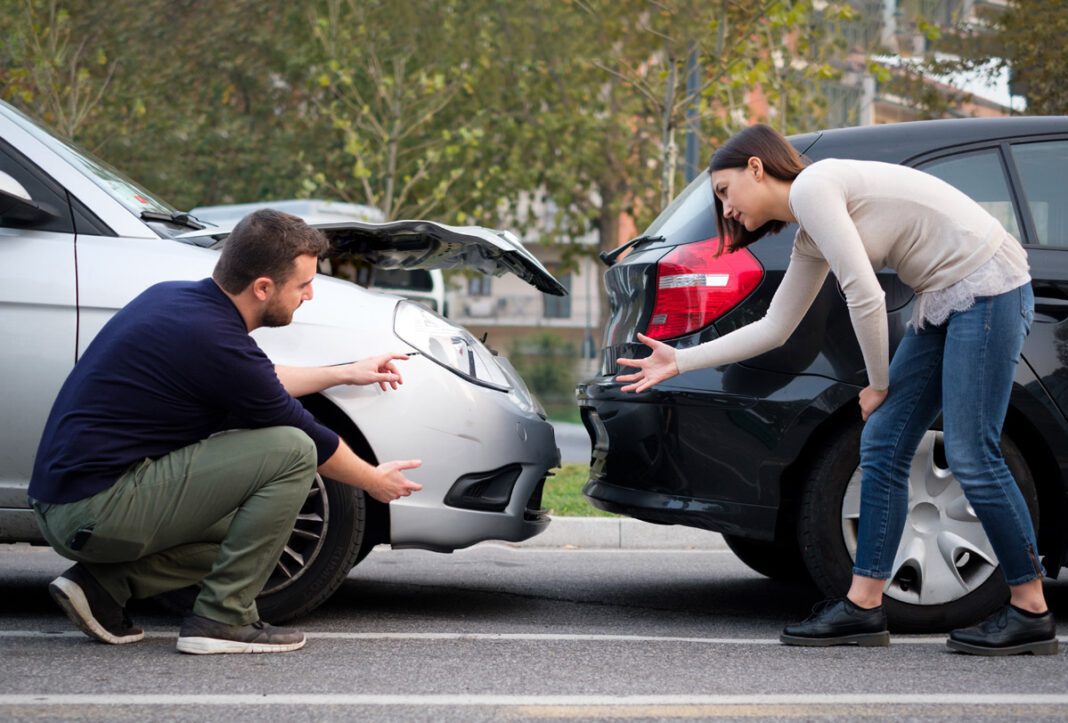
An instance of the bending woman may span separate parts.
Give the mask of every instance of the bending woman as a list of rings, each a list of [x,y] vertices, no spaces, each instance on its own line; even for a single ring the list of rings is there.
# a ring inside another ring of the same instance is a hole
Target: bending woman
[[[617,377],[625,391],[642,391],[681,372],[745,360],[782,345],[795,330],[831,272],[842,287],[867,370],[868,386],[860,391],[862,491],[857,551],[852,581],[846,597],[820,605],[809,619],[786,627],[780,639],[787,644],[818,646],[844,644],[883,645],[890,643],[882,600],[907,515],[909,465],[921,438],[942,412],[947,460],[988,535],[1011,590],[1011,603],[977,625],[950,633],[949,647],[972,654],[1056,653],[1055,623],[1044,600],[1035,535],[1028,508],[1001,454],[999,443],[1017,363],[1033,317],[1033,298],[1025,249],[987,211],[954,187],[921,171],[888,163],[830,159],[808,164],[781,134],[760,124],[735,135],[714,154],[710,167],[722,253],[736,251],[795,221],[799,226],[788,268],[763,319],[700,346],[679,350],[639,334],[653,352],[647,359],[619,359],[618,363],[637,370]],[[912,320],[890,363],[885,299],[875,271],[889,266],[917,293]]]

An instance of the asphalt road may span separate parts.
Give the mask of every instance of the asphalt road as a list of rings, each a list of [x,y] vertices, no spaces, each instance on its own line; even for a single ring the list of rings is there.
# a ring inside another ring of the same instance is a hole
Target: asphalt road
[[[521,549],[483,544],[451,555],[383,550],[372,553],[330,602],[300,624],[310,635],[305,650],[283,655],[195,657],[174,652],[177,620],[143,604],[132,612],[149,636],[136,646],[113,647],[91,642],[73,629],[47,596],[46,583],[67,564],[48,550],[0,546],[0,720],[73,719],[135,720],[342,719],[404,720],[621,719],[1062,720],[1068,715],[1068,672],[1064,656],[981,659],[947,652],[942,637],[895,636],[889,649],[799,649],[779,646],[776,636],[783,622],[806,616],[816,594],[806,587],[772,582],[751,572],[725,551]],[[1053,582],[1047,588],[1064,636],[1068,629],[1068,584]]]

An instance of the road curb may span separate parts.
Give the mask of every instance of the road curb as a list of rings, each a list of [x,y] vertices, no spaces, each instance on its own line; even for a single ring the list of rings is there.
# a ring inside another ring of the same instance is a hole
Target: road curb
[[[528,540],[516,544],[521,547],[540,548],[640,549],[670,549],[723,550],[729,549],[719,533],[678,525],[659,525],[628,518],[588,517],[553,517],[546,531]]]

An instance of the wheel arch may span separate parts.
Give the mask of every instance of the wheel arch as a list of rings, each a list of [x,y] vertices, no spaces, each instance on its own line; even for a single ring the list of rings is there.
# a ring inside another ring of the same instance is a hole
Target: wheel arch
[[[807,473],[813,462],[813,451],[818,450],[843,430],[860,421],[859,407],[856,403],[855,388],[847,385],[836,385],[812,401],[803,414],[798,416],[799,420],[818,414],[817,420],[808,433],[804,432],[804,424],[798,424],[799,430],[805,437],[795,458],[785,468],[779,479],[779,508],[776,526],[776,539],[781,539],[780,535],[796,536],[800,497]],[[838,400],[827,413],[829,397]]]
[[[298,398],[302,405],[323,424],[339,434],[359,457],[373,465],[380,464],[368,440],[353,420],[334,403],[322,394],[313,394]],[[388,543],[390,539],[390,521],[388,505],[380,502],[365,494],[367,534],[370,539],[364,550],[368,550],[375,544]]]
[[[1048,439],[1033,421],[1033,417],[1028,411],[1014,404],[1010,404],[1003,430],[1010,436],[1021,452],[1035,482],[1039,505],[1039,528],[1037,532],[1040,552],[1043,556],[1047,574],[1053,578],[1057,577],[1068,550],[1068,533],[1063,523],[1068,512],[1068,497],[1064,475]]]

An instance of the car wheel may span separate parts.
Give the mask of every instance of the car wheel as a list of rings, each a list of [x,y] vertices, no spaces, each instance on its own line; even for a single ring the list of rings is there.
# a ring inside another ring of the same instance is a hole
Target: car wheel
[[[942,432],[931,430],[923,436],[912,463],[909,478],[909,514],[883,599],[891,627],[898,632],[936,632],[976,623],[1006,601],[1009,592],[986,534],[945,460]],[[802,494],[798,526],[801,555],[814,582],[828,596],[842,596],[849,588],[856,549],[860,502],[859,425],[855,425],[823,448],[813,461]],[[1002,452],[1037,524],[1038,503],[1034,481],[1019,449],[1006,435],[1002,437]]]
[[[257,606],[262,618],[270,622],[280,622],[306,614],[320,605],[336,591],[359,559],[366,531],[366,505],[364,492],[317,474],[284,549],[263,590],[257,598]]]
[[[796,539],[784,540],[776,540],[772,542],[753,540],[732,535],[723,534],[723,538],[730,549],[741,561],[754,571],[774,580],[794,582],[803,582],[812,580],[801,557]]]
[[[349,572],[366,554],[363,550],[366,537],[366,498],[361,491],[317,474],[281,555],[256,602],[261,618],[272,623],[278,623],[309,613],[331,596],[346,578]],[[190,613],[200,586],[192,586],[157,596],[157,600],[167,609],[182,614]]]

